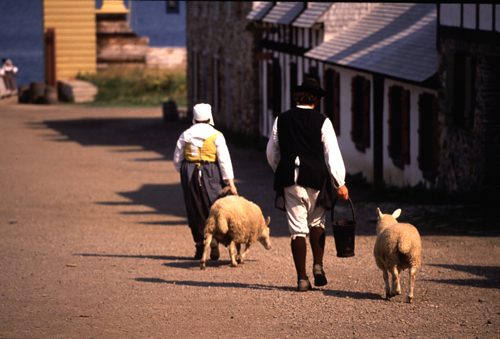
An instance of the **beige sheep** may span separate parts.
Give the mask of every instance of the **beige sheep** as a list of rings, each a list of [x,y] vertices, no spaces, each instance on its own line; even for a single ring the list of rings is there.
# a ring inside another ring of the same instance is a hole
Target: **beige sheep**
[[[409,293],[407,298],[407,302],[411,303],[413,298],[414,286],[416,277],[416,273],[421,264],[421,241],[419,233],[413,225],[406,223],[399,223],[395,220],[401,215],[401,209],[396,210],[392,215],[388,214],[382,214],[379,208],[377,208],[378,220],[376,229],[377,235],[374,250],[374,254],[377,266],[382,270],[385,284],[386,296],[387,299],[396,295],[400,295],[401,291],[399,274],[405,269],[409,269],[410,282]],[[388,271],[392,276],[392,290],[389,284],[388,277]]]
[[[260,207],[244,198],[240,196],[229,195],[218,199],[212,206],[207,221],[205,229],[205,249],[200,264],[201,270],[205,269],[205,262],[213,236],[221,243],[229,248],[229,253],[231,260],[231,266],[236,267],[238,263],[243,263],[244,258],[248,252],[251,245],[258,240],[262,243],[265,248],[269,250],[271,248],[268,225],[270,221],[270,217],[265,221]],[[241,244],[245,244],[245,248],[244,252],[240,254],[240,250]]]

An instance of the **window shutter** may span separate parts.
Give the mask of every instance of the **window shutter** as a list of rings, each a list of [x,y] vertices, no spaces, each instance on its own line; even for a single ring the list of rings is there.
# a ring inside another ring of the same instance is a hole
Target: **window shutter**
[[[447,54],[446,57],[446,97],[445,112],[452,120],[452,111],[454,104],[454,98],[455,68],[454,63],[455,65],[454,54]]]
[[[298,85],[297,80],[297,64],[295,63],[291,63],[290,66],[290,82],[291,88],[293,88]],[[293,98],[292,99],[293,101]]]
[[[338,72],[334,72],[333,77],[333,123],[335,131],[338,137],[339,134],[340,136],[340,79],[339,74]]]
[[[351,83],[351,140],[356,143],[356,114],[356,77],[353,77]]]
[[[428,141],[432,139],[432,122],[428,117],[429,112],[430,108],[429,103],[429,99],[430,95],[426,93],[419,95],[419,100],[418,104],[419,108],[419,127],[418,131],[419,139],[419,146],[418,159],[419,169],[425,172],[429,169],[430,161],[429,151],[430,153],[433,150],[428,148]]]
[[[401,110],[401,138],[402,136],[401,145],[401,161],[406,164],[410,164],[410,92],[407,90],[403,90],[401,93],[402,96],[401,101],[402,105]]]
[[[432,119],[433,125],[432,142],[433,140],[432,147],[433,154],[432,167],[432,172],[436,178],[438,174],[439,158],[439,130],[440,132],[439,125],[439,101],[437,97],[433,97],[432,106]]]
[[[272,65],[271,63],[267,63],[267,109],[272,111],[273,107],[273,70]]]
[[[464,100],[464,127],[470,129],[474,128],[474,120],[475,96],[475,64],[471,56],[465,56],[465,70],[464,93],[465,91]]]
[[[363,130],[362,140],[363,144],[366,148],[370,148],[370,136],[371,138],[370,131],[370,81],[363,78],[363,112],[362,117],[363,121],[362,132]]]
[[[272,68],[273,71],[272,76],[272,89],[273,93],[272,97],[273,99],[272,106],[273,112],[273,116],[276,117],[281,113],[281,99],[282,101],[281,92],[281,68],[279,59],[273,59]]]
[[[331,69],[329,69],[325,71],[324,76],[324,88],[327,93],[325,98],[323,111],[324,115],[331,119],[333,124],[333,109],[334,91],[334,87],[333,82],[334,74],[335,72]]]
[[[388,109],[388,154],[390,158],[393,158],[393,154],[392,150],[393,140],[392,121],[393,111],[393,102],[392,98],[393,92],[393,86],[391,86],[390,88],[389,86],[388,97],[388,104],[389,102]]]

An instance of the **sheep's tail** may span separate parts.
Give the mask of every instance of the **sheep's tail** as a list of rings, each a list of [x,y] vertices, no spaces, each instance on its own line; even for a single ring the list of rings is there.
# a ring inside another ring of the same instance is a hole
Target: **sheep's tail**
[[[231,195],[232,195],[230,188],[230,186],[227,186],[225,187],[219,191],[218,195],[220,196],[218,197],[225,197]]]
[[[226,234],[228,231],[228,226],[226,218],[220,218],[215,214],[211,212],[208,217],[206,223],[205,232],[209,232],[213,234],[218,233]]]
[[[397,246],[399,252],[404,255],[410,255],[412,251],[416,248],[420,247],[420,237],[417,231],[413,225],[407,224],[402,224],[405,228],[405,232],[406,236],[403,236],[404,239],[399,238]]]
[[[410,253],[412,246],[412,242],[410,241],[399,241],[398,244],[398,250],[401,254],[406,256],[407,255]]]

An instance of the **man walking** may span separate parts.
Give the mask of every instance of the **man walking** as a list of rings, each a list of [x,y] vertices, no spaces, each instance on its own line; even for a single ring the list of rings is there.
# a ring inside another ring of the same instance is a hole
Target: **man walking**
[[[315,79],[308,78],[303,83],[292,90],[293,100],[297,103],[296,107],[280,114],[275,120],[271,137],[268,143],[266,152],[268,161],[275,173],[274,182],[274,189],[276,193],[276,207],[286,211],[288,224],[291,237],[291,248],[294,262],[297,273],[298,291],[309,291],[311,287],[306,271],[306,237],[309,233],[311,247],[313,254],[313,273],[315,286],[325,286],[327,282],[323,268],[323,258],[325,242],[325,211],[331,207],[332,186],[337,190],[337,196],[339,200],[346,200],[348,196],[348,191],[345,185],[345,168],[331,121],[324,115],[314,109],[318,102],[326,93],[319,85]]]

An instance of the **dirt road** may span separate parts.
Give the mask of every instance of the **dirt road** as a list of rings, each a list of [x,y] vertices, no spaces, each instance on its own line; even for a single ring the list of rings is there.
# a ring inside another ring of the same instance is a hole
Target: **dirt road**
[[[187,124],[162,122],[160,108],[89,108],[73,105],[42,106],[17,104],[15,99],[0,100],[0,338],[500,338],[500,241],[498,234],[458,233],[444,236],[429,230],[422,215],[460,207],[398,205],[393,203],[377,204],[361,199],[361,192],[352,189],[351,196],[355,205],[358,227],[355,258],[337,258],[331,228],[327,226],[326,274],[330,283],[307,293],[297,292],[285,215],[273,207],[272,173],[262,152],[230,146],[239,193],[258,204],[271,219],[272,250],[267,251],[258,243],[252,248],[244,265],[231,269],[227,252],[223,249],[220,261],[208,261],[206,271],[199,270],[199,262],[193,261],[194,247],[187,224],[178,175],[171,161],[175,142]],[[404,302],[408,281],[406,270],[402,280],[403,295],[386,302],[382,276],[373,259],[375,209],[378,205],[386,213],[402,207],[402,217],[422,227],[423,265],[417,276],[415,299],[411,305]],[[347,206],[339,206],[339,214],[350,215]],[[474,214],[462,222],[474,223]]]

